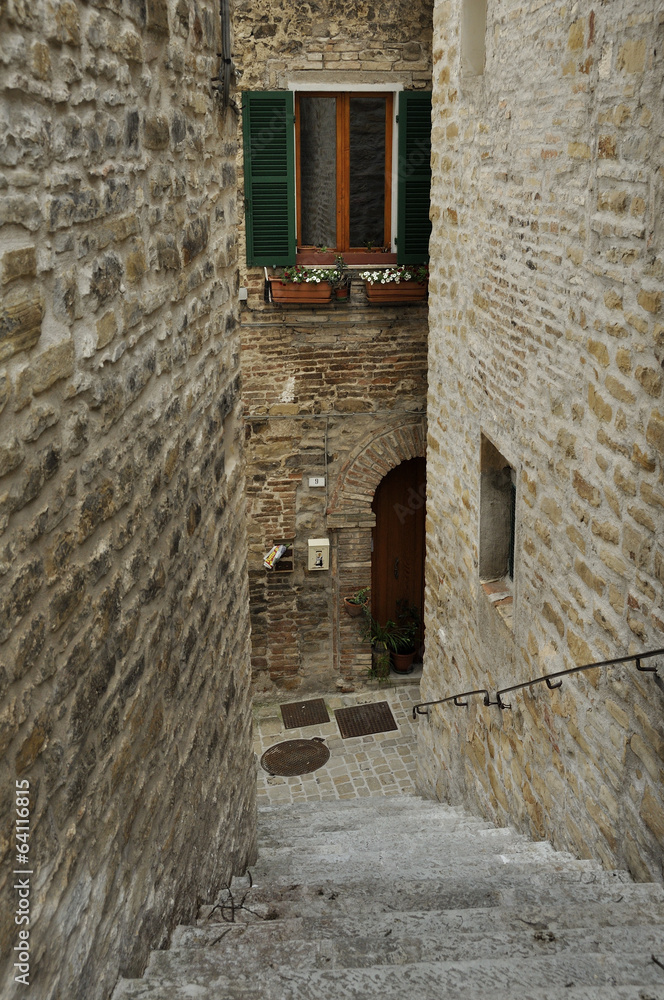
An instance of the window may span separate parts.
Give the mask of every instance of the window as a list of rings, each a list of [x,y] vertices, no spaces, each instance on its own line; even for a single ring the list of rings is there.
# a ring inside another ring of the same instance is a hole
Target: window
[[[462,12],[461,33],[461,69],[464,76],[479,76],[484,73],[485,57],[486,12],[486,0],[464,0]]]
[[[480,516],[480,577],[484,582],[502,579],[514,580],[515,521],[516,505],[516,477],[514,469],[489,440],[483,435],[481,441]]]
[[[516,521],[516,474],[514,469],[487,437],[481,435],[480,481],[480,526],[479,567],[482,586],[489,600],[509,629],[513,631]]]
[[[391,184],[393,94],[331,93],[320,94],[298,93],[295,102],[296,149],[297,247],[328,247],[340,252],[371,247],[381,248],[391,245]]]
[[[244,164],[248,266],[295,264],[297,248],[326,246],[351,258],[353,253],[373,245],[376,249],[396,244],[398,263],[419,263],[428,260],[429,220],[431,93],[419,91],[398,94],[398,158],[393,162],[394,95],[390,92],[298,92],[250,92],[243,95]],[[396,233],[392,233],[393,205],[396,194]]]

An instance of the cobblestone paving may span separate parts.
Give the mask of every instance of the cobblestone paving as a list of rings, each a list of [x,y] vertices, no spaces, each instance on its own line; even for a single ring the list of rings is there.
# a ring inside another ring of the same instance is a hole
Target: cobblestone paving
[[[411,684],[353,694],[308,694],[302,701],[318,697],[324,697],[330,719],[326,724],[294,729],[284,729],[279,703],[254,704],[254,748],[256,760],[258,805],[328,799],[345,799],[378,795],[396,795],[415,792],[416,754],[416,723],[412,718],[412,706],[420,700],[419,686]],[[295,739],[309,739],[322,736],[330,752],[329,762],[314,772],[296,777],[271,776],[261,768],[260,759],[265,750],[279,742]],[[381,701],[388,701],[399,729],[395,731],[342,740],[334,715],[334,709]],[[295,701],[292,696],[281,699],[283,703]]]

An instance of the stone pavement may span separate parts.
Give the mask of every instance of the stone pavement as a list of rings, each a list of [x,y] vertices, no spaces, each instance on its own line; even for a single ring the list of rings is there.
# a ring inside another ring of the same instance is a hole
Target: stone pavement
[[[323,697],[330,717],[328,724],[285,730],[279,703],[254,704],[254,745],[257,775],[257,796],[259,805],[365,797],[376,795],[415,794],[417,723],[412,720],[412,706],[420,700],[419,684],[406,683],[352,694],[307,694],[302,701]],[[295,739],[308,739],[322,737],[330,751],[330,758],[326,765],[311,773],[296,777],[271,776],[260,767],[260,757],[270,747],[279,742]],[[334,715],[334,709],[387,700],[399,728],[395,731],[342,740]],[[282,704],[296,701],[292,695],[281,698]]]

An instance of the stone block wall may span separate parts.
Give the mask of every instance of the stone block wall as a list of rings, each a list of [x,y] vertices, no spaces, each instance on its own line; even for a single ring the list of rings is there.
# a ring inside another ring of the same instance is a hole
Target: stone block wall
[[[421,306],[372,308],[367,304],[362,285],[354,285],[351,302],[311,310],[302,306],[247,309],[243,317],[243,396],[247,434],[247,483],[249,511],[249,570],[251,589],[253,671],[256,690],[334,690],[336,685],[351,687],[365,680],[370,664],[370,647],[361,640],[360,622],[341,613],[343,597],[371,584],[371,527],[376,521],[370,507],[377,484],[400,461],[424,454],[424,413],[426,394],[426,310]],[[293,573],[265,570],[262,559],[275,542],[293,540]],[[329,537],[331,546],[330,571],[310,572],[307,567],[307,538]],[[309,477],[324,477],[325,488],[309,486]]]
[[[429,86],[431,78],[432,0],[391,0],[378,4],[365,0],[323,0],[294,6],[283,0],[271,3],[236,0],[234,7],[234,62],[239,72],[239,83],[242,90],[286,89],[293,74],[312,71],[324,82],[326,73],[347,74],[351,79],[359,74],[407,74],[413,85]]]
[[[426,318],[423,308],[368,309],[361,283],[355,283],[351,306],[333,304],[319,309],[267,307],[263,301],[264,269],[246,269],[243,219],[239,221],[240,282],[248,288],[248,304],[242,315],[243,363],[246,373],[243,391],[247,436],[253,667],[257,689],[319,689],[350,686],[363,680],[370,665],[370,648],[359,640],[359,626],[340,613],[341,597],[371,583],[371,499],[381,474],[369,474],[361,499],[339,512],[333,504],[344,470],[375,441],[416,420],[418,443],[393,444],[393,464],[422,453],[426,372]],[[298,86],[400,83],[408,90],[431,87],[432,0],[392,0],[383,4],[325,1],[313,4],[239,2],[234,7],[234,56],[239,90],[283,90]],[[275,540],[295,538],[294,574],[271,573],[263,568],[262,558]],[[331,538],[331,572],[312,573],[305,570],[307,537]],[[322,491],[308,486],[308,476],[326,475],[327,487]],[[240,154],[237,171],[242,198],[242,159]]]
[[[249,633],[237,298],[235,118],[222,112],[209,81],[218,74],[219,14],[214,0],[7,1],[1,11],[0,238],[0,804],[2,995],[101,1000],[109,996],[117,975],[139,975],[150,948],[166,943],[170,931],[254,854],[254,782],[249,701]],[[15,782],[29,783],[29,988],[14,982],[16,837]]]
[[[289,90],[295,85],[311,87],[317,85],[400,83],[407,89],[429,89],[431,85],[432,0],[392,0],[378,5],[364,0],[323,0],[319,3],[294,5],[283,0],[272,3],[257,3],[252,0],[238,0],[234,7],[234,32],[233,57],[239,91]],[[256,308],[263,295],[263,270],[246,268],[244,224],[241,217],[238,236],[241,282],[247,288]],[[241,139],[237,173],[241,198],[244,194]]]
[[[619,4],[487,4],[485,72],[473,76],[461,66],[463,3],[440,1],[434,12],[433,220],[429,371],[427,650],[423,696],[434,699],[470,688],[496,689],[556,670],[664,646],[664,261],[662,253],[662,106],[664,15],[652,0],[628,0]],[[658,680],[629,666],[574,676],[552,693],[544,686],[508,697],[513,709],[503,712],[474,699],[468,708],[441,707],[421,724],[422,782],[428,790],[579,853],[630,869],[638,879],[661,879],[664,842],[664,656]],[[500,613],[480,583],[480,448],[483,435],[517,475],[513,617]]]

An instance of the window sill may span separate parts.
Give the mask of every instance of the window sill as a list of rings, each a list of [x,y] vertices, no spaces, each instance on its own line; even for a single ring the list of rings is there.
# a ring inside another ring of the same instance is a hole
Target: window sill
[[[499,580],[487,581],[481,581],[481,585],[490,602],[496,610],[509,629],[513,632],[513,612],[514,608],[513,599],[513,582],[508,576]]]
[[[345,264],[349,266],[382,265],[397,264],[397,255],[393,253],[358,251],[347,251],[342,254]],[[335,261],[336,251],[322,253],[314,249],[298,251],[296,255],[296,263],[304,265],[324,266],[333,265]]]

